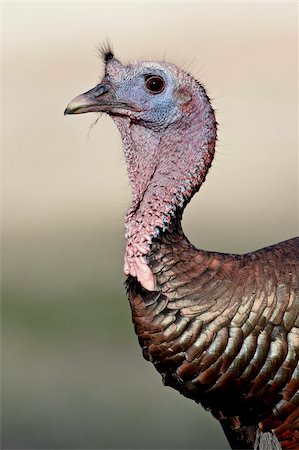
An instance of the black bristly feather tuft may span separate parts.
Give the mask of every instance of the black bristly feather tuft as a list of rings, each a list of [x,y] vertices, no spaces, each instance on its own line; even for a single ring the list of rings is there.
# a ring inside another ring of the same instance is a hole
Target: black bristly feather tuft
[[[111,51],[107,51],[106,53],[105,51],[104,58],[105,62],[108,62],[111,58],[112,60],[114,56],[112,52]]]
[[[114,53],[113,55],[112,47],[109,41],[108,40],[104,43],[99,45],[98,47],[98,51],[100,56],[103,60],[106,63],[112,59],[114,58]]]

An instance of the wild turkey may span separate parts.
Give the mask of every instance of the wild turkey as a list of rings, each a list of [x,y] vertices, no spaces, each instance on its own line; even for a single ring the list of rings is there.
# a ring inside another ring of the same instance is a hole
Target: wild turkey
[[[178,67],[164,62],[137,62],[123,66],[108,49],[102,52],[105,63],[105,74],[101,84],[74,99],[65,110],[65,114],[76,114],[90,112],[105,112],[111,115],[121,134],[129,177],[133,193],[132,204],[126,215],[125,223],[127,240],[124,269],[128,277],[126,283],[135,329],[145,358],[153,363],[162,376],[164,384],[172,387],[210,411],[220,422],[232,449],[299,449],[299,369],[298,365],[299,341],[298,255],[299,239],[295,238],[245,255],[210,252],[197,249],[188,241],[181,228],[182,211],[204,181],[214,155],[216,136],[216,119],[208,97],[202,85]]]

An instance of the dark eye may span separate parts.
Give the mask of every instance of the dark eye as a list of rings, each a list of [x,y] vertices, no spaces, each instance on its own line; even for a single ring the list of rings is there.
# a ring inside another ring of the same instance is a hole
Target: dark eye
[[[162,92],[164,90],[165,86],[165,82],[163,78],[159,76],[148,76],[146,79],[145,85],[148,91],[152,93],[153,94],[158,94]]]

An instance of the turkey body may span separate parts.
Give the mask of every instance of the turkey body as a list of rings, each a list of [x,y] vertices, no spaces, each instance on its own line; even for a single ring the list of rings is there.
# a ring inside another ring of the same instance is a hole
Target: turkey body
[[[154,241],[150,257],[150,265],[157,278],[157,291],[148,293],[132,276],[127,279],[127,288],[136,332],[145,358],[153,363],[162,376],[165,385],[171,386],[187,397],[201,404],[213,414],[221,423],[232,448],[254,448],[257,427],[264,432],[274,429],[283,449],[299,449],[299,378],[298,355],[299,351],[298,282],[299,239],[295,238],[261,250],[243,255],[225,254],[198,250],[187,240],[179,224]]]
[[[153,363],[162,376],[165,383],[210,411],[220,422],[232,448],[263,450],[299,449],[299,299],[298,295],[299,263],[299,239],[295,238],[245,255],[226,254],[196,249],[185,236],[181,227],[183,210],[204,181],[213,160],[217,133],[217,125],[214,110],[203,86],[182,69],[166,62],[138,61],[125,66],[115,58],[110,49],[104,52],[105,74],[101,83],[89,91],[75,98],[68,106],[65,113],[105,112],[111,116],[120,132],[132,191],[132,202],[125,219],[126,239],[124,269],[134,325],[145,358]]]

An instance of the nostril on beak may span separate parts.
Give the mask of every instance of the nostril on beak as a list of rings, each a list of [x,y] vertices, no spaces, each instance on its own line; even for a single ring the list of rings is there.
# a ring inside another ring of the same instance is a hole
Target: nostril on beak
[[[109,92],[109,90],[108,86],[104,84],[99,84],[101,85],[96,86],[93,91],[92,93],[95,98],[102,96],[104,94]]]

